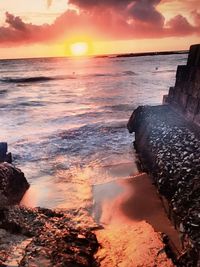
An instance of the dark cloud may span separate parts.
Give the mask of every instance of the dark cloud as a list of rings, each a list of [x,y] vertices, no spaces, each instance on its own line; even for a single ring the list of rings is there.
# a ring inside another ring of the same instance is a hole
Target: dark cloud
[[[69,3],[73,4],[82,8],[105,7],[111,6],[112,7],[124,7],[134,1],[132,0],[99,0],[69,0]]]
[[[26,29],[25,23],[24,23],[20,17],[16,16],[16,17],[13,15],[7,12],[6,13],[6,18],[5,22],[11,27],[14,29],[21,31],[22,29],[22,31]]]
[[[177,15],[168,22],[167,25],[171,31],[170,33],[172,34],[173,33],[176,35],[182,36],[190,34],[192,34],[196,31],[197,33],[198,29],[190,24],[186,18],[181,15]]]
[[[126,17],[130,16],[135,19],[146,22],[151,23],[162,25],[163,25],[164,22],[164,18],[161,13],[160,13],[156,10],[156,6],[159,4],[161,0],[118,0],[120,1],[112,0],[69,0],[69,3],[73,4],[83,9],[92,9],[103,8],[108,8],[117,9],[117,11],[123,13]]]
[[[156,0],[144,0],[138,1],[140,0],[132,2],[132,3],[128,8],[129,13],[134,19],[142,21],[148,23],[154,24],[160,27],[164,25],[164,18],[162,14],[156,10],[156,5],[158,5],[160,1]]]

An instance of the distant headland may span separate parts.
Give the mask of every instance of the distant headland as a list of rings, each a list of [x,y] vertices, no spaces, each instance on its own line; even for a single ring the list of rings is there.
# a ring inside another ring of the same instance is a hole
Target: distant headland
[[[136,57],[149,56],[166,55],[183,54],[188,54],[189,52],[189,50],[182,50],[180,51],[161,51],[155,52],[157,51],[151,52],[147,52],[131,53],[115,54],[107,55],[103,55],[93,56],[96,58],[100,58],[104,57],[113,58],[130,57]]]

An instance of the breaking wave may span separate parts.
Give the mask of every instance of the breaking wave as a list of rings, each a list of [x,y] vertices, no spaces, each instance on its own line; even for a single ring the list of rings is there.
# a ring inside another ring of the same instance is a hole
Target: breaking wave
[[[23,83],[29,83],[46,82],[56,80],[61,80],[74,79],[81,78],[100,77],[112,77],[127,76],[131,76],[136,75],[136,73],[132,71],[124,71],[121,73],[104,73],[86,74],[80,74],[72,73],[72,75],[60,76],[51,77],[47,76],[43,76],[27,77],[12,77],[0,78],[0,82],[7,83],[14,83],[18,84]]]
[[[19,78],[4,78],[0,79],[1,82],[10,83],[26,83],[41,82],[49,81],[54,79],[54,78],[42,76],[38,76],[40,77],[35,77]]]

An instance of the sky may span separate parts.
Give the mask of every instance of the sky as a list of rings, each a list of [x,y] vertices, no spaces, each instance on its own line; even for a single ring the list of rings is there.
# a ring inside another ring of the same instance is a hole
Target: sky
[[[80,42],[84,42],[88,44],[88,54],[95,55],[122,53],[129,53],[155,51],[182,50],[189,49],[190,44],[200,43],[200,9],[199,0],[90,0],[4,0],[0,0],[0,58],[42,57],[45,56],[66,56],[70,55],[70,46],[75,43]]]

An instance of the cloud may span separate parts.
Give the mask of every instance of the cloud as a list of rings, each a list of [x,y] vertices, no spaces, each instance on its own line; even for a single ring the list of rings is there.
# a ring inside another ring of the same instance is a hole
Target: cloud
[[[169,29],[173,30],[172,32],[171,30],[171,35],[174,32],[174,34],[182,36],[190,34],[193,34],[197,29],[189,23],[187,19],[181,15],[177,15],[168,22],[167,25],[169,28]]]
[[[5,16],[5,25],[0,27],[0,46],[15,46],[25,44],[55,42],[61,40],[65,40],[71,36],[80,35],[85,35],[98,37],[102,40],[115,40],[143,38],[162,38],[172,36],[184,36],[192,34],[200,35],[200,15],[197,11],[193,11],[192,15],[194,22],[193,26],[183,15],[179,14],[166,23],[164,16],[157,10],[157,7],[162,0],[121,0],[117,1],[113,0],[69,0],[69,4],[72,4],[79,8],[79,12],[69,9],[58,17],[52,24],[35,25],[31,23],[26,23],[18,16],[6,12]],[[47,2],[50,4],[51,0]]]
[[[196,26],[200,26],[200,12],[196,11],[198,10],[193,10],[191,13],[192,16],[195,24]]]
[[[47,7],[50,7],[52,4],[53,0],[47,0]]]
[[[169,4],[174,7],[179,8],[179,10],[182,9],[180,10],[185,10],[186,8],[189,9],[197,9],[199,5],[199,0],[183,0],[185,1],[181,0],[162,0],[162,4],[166,4],[165,3]]]
[[[16,17],[13,15],[7,12],[6,13],[6,24],[7,22],[10,26],[11,27],[14,29],[19,30],[19,31],[22,30],[22,31],[25,30],[26,27],[25,24],[20,17],[16,16]]]
[[[86,8],[86,9],[90,8],[103,7],[109,7],[109,6],[113,8],[122,7],[122,6],[124,7],[134,1],[132,0],[99,0],[69,0],[69,3],[73,4],[81,8]]]
[[[158,5],[160,1],[161,0],[141,0],[143,1],[138,1],[132,2],[132,3],[128,8],[129,14],[135,19],[144,22],[152,24],[159,26],[159,27],[164,25],[164,18],[161,13],[156,10],[156,5]]]
[[[158,5],[161,0],[117,0],[119,1],[113,0],[95,0],[97,1],[91,0],[69,0],[69,3],[73,4],[78,7],[82,9],[94,9],[107,8],[111,8],[116,11],[119,12],[123,13],[125,17],[131,17],[134,19],[150,23],[158,23],[159,25],[164,23],[164,18],[161,13],[160,13],[156,10],[156,6]]]
[[[50,25],[46,24],[42,25],[34,25],[30,23],[27,23],[23,22],[21,18],[17,16],[15,16],[7,12],[5,13],[6,17],[5,21],[8,25],[0,27],[0,46],[16,46],[22,44],[35,43],[48,42],[57,38],[58,38],[61,33],[58,28],[56,33],[56,29],[54,25]]]

